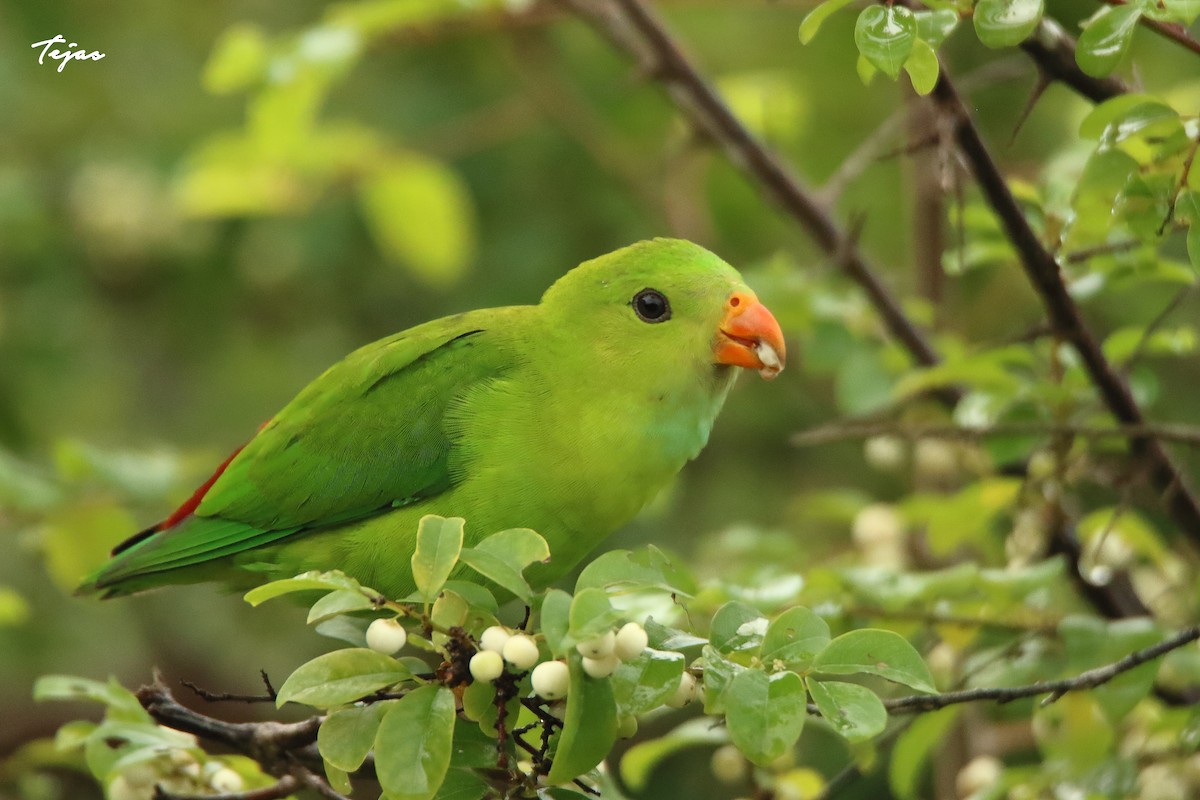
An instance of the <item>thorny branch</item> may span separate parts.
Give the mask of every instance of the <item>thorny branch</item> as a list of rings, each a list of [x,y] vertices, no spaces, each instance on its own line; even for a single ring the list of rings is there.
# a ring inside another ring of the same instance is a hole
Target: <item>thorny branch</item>
[[[988,203],[1001,222],[1008,238],[1017,251],[1028,278],[1041,300],[1056,334],[1072,345],[1105,405],[1121,425],[1143,426],[1146,421],[1127,384],[1105,356],[1098,341],[1088,328],[1078,307],[1069,292],[1057,262],[1030,225],[943,65],[932,95],[934,102],[953,123],[954,137]],[[1200,544],[1200,503],[1187,485],[1181,472],[1158,440],[1149,434],[1130,438],[1133,455],[1147,465],[1150,482],[1163,497],[1165,507],[1182,534]]]
[[[636,61],[644,73],[660,83],[691,123],[726,152],[727,156],[808,232],[816,244],[868,295],[891,335],[901,342],[919,364],[932,366],[940,359],[927,335],[908,318],[896,297],[887,289],[848,232],[841,229],[827,210],[771,150],[746,129],[664,29],[639,0],[557,0],[573,9],[616,47]],[[942,390],[939,396],[952,405],[959,397],[955,390]]]

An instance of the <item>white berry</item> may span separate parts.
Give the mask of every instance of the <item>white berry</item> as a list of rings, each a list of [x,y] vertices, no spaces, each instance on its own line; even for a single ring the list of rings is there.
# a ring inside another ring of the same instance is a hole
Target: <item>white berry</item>
[[[611,629],[603,634],[592,639],[578,644],[576,648],[579,654],[585,658],[602,659],[612,654],[615,645],[616,635]]]
[[[533,690],[539,696],[548,700],[557,700],[566,696],[569,688],[569,670],[567,664],[562,661],[548,661],[537,665],[531,675],[531,682]]]
[[[369,648],[380,653],[391,655],[403,648],[407,640],[407,633],[401,624],[395,619],[376,619],[369,626],[366,633],[366,641]]]
[[[494,681],[503,673],[504,665],[501,655],[495,651],[486,650],[477,652],[469,661],[469,670],[476,681],[489,682]]]
[[[627,661],[638,657],[648,646],[648,635],[642,626],[634,621],[624,625],[616,634],[615,653],[622,661]]]
[[[119,775],[108,784],[107,797],[111,800],[146,800],[151,796],[149,787],[136,786],[128,781],[123,775]]]
[[[236,772],[228,767],[224,767],[218,771],[210,778],[209,783],[210,787],[218,793],[227,794],[231,794],[241,792],[244,787],[244,782],[242,777]]]
[[[490,626],[484,631],[479,640],[481,650],[490,651],[498,653],[502,652],[505,644],[512,636],[511,632],[507,629],[501,626]]]
[[[525,670],[531,668],[537,663],[539,655],[537,644],[532,637],[522,634],[517,634],[512,636],[503,644],[502,653],[504,660],[518,670]]]
[[[957,795],[961,798],[966,798],[981,790],[995,785],[1003,771],[1003,763],[991,756],[978,756],[968,763],[959,771],[955,782]]]
[[[620,659],[615,654],[611,653],[609,655],[596,659],[585,657],[582,660],[582,665],[586,674],[593,678],[605,678],[612,674],[620,663]]]
[[[721,783],[734,784],[741,782],[746,776],[748,772],[748,763],[737,747],[731,744],[727,744],[716,749],[713,753],[711,759],[711,769],[714,775]]]
[[[681,676],[680,683],[673,696],[666,701],[666,705],[675,708],[681,708],[686,705],[694,699],[697,693],[697,682],[695,677],[690,673],[685,671]]]
[[[617,737],[620,739],[627,739],[631,738],[637,734],[639,726],[638,721],[634,716],[628,716],[620,719],[618,725]]]
[[[905,454],[905,443],[896,436],[876,436],[865,441],[864,450],[866,461],[874,467],[881,470],[892,471],[899,469],[904,464]]]

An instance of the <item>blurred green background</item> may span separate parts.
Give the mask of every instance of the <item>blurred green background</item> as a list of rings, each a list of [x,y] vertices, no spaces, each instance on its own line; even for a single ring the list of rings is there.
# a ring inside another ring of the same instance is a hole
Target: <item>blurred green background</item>
[[[882,342],[877,321],[831,265],[717,153],[691,135],[664,97],[587,27],[562,15],[522,13],[514,23],[490,11],[428,21],[413,0],[413,25],[389,23],[349,50],[318,24],[356,6],[255,0],[187,3],[0,0],[0,548],[0,758],[82,710],[32,705],[29,686],[40,673],[65,672],[138,684],[156,667],[214,689],[255,692],[259,668],[280,677],[326,644],[301,628],[291,607],[253,609],[214,587],[190,587],[108,603],[70,597],[71,584],[117,541],[160,518],[311,378],[358,345],[442,314],[478,307],[533,302],[554,279],[582,260],[651,235],[681,236],[703,243],[746,272],[784,324],[795,364],[774,384],[742,378],[706,450],[664,498],[611,541],[615,547],[658,541],[709,572],[737,566],[734,525],[776,532],[777,568],[799,570],[850,551],[849,522],[863,503],[903,492],[902,478],[864,468],[860,444],[797,449],[787,443],[792,432],[869,408],[905,360]],[[664,3],[666,17],[742,116],[816,186],[827,180],[858,145],[908,102],[904,87],[882,79],[864,87],[855,74],[852,14],[835,16],[812,45],[800,47],[795,30],[810,4],[785,1]],[[1008,173],[1033,183],[1082,163],[1074,132],[1089,106],[1062,87],[1052,86],[1011,143],[1012,130],[1035,78],[1032,67],[1017,51],[989,52],[959,33],[946,48],[957,75],[975,74],[970,98]],[[839,213],[863,218],[862,245],[920,318],[936,311],[916,299],[911,162],[895,154],[872,162],[836,200]],[[991,344],[1019,335],[1041,320],[1040,309],[1011,261],[953,275],[935,315],[946,335]],[[1182,98],[1200,98],[1200,80],[1188,57],[1142,35],[1134,48],[1141,80]],[[1087,311],[1103,330],[1153,316],[1175,287],[1150,283],[1094,299]],[[1200,373],[1194,360],[1155,373],[1152,409],[1158,418],[1200,422],[1193,391]],[[31,43],[61,34],[106,58],[41,66]],[[312,80],[271,77],[289,88],[274,93],[244,76],[261,67],[263,48]],[[849,352],[845,331],[877,353],[857,378],[836,369]],[[1053,10],[1064,21],[1090,13],[1091,3],[1073,1]],[[904,148],[903,116],[882,151]],[[1194,295],[1177,314],[1200,314]]]

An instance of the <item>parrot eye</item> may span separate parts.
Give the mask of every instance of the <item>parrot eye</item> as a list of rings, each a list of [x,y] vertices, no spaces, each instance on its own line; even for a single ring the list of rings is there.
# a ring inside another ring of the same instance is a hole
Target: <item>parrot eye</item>
[[[640,291],[633,297],[631,303],[638,317],[643,321],[649,323],[657,323],[669,320],[671,316],[670,306],[666,297],[656,290],[648,288]]]

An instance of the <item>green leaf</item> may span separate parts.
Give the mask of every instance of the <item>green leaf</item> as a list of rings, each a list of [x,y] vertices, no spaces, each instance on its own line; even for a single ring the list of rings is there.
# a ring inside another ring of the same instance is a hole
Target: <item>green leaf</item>
[[[1186,246],[1191,266],[1194,271],[1200,272],[1200,191],[1190,190],[1184,190],[1177,199],[1175,212],[1177,218],[1184,220],[1188,223]]]
[[[860,685],[836,681],[823,681],[809,680],[808,689],[823,716],[838,733],[851,742],[860,742],[871,738],[884,731],[888,717],[887,711],[879,697],[869,689]]]
[[[386,701],[362,706],[340,709],[330,714],[322,723],[318,731],[318,748],[325,761],[346,772],[353,772],[361,767],[372,747],[382,718],[394,701]]]
[[[960,18],[954,10],[946,8],[918,11],[914,13],[918,27],[918,38],[925,41],[936,50],[954,30],[958,25]]]
[[[327,594],[318,600],[311,608],[307,618],[307,624],[315,624],[346,613],[373,608],[375,603],[359,589],[342,589]]]
[[[1168,21],[1173,21],[1189,27],[1200,15],[1200,0],[1163,0],[1163,4],[1167,13]]]
[[[462,549],[465,520],[459,517],[445,518],[433,515],[425,515],[419,520],[415,550],[411,558],[413,575],[418,591],[427,602],[432,602],[441,590],[458,560]]]
[[[865,415],[879,410],[891,403],[893,380],[875,347],[857,346],[837,368],[835,384],[835,395],[838,408],[845,414],[855,416]]]
[[[423,282],[436,288],[446,288],[461,278],[474,255],[476,236],[474,214],[468,190],[460,177],[442,163],[413,152],[408,152],[373,170],[359,186],[359,196],[367,226],[385,257],[392,262],[405,265]]]
[[[106,706],[108,719],[135,723],[152,723],[151,717],[143,708],[134,694],[112,679],[105,683],[79,677],[60,675],[47,675],[38,678],[34,685],[32,695],[34,700],[39,702],[49,700],[84,700],[101,703]]]
[[[389,800],[427,800],[435,795],[445,779],[450,762],[455,722],[456,701],[453,691],[443,686],[429,685],[413,690],[389,709],[379,726],[374,745],[376,772],[380,784]]]
[[[1138,5],[1105,6],[1093,18],[1078,39],[1076,49],[1076,61],[1083,72],[1094,77],[1103,77],[1115,70],[1127,51],[1142,11]]]
[[[639,551],[619,550],[606,552],[594,560],[581,572],[576,584],[576,591],[586,588],[599,588],[632,591],[648,589],[657,589],[673,593],[682,597],[691,597],[695,589],[693,582],[679,572],[664,553],[656,547],[651,546]]]
[[[701,647],[708,644],[708,640],[685,631],[664,625],[648,617],[643,626],[649,636],[649,645],[658,649],[680,651]]]
[[[807,715],[807,697],[801,677],[794,672],[781,672],[769,676],[760,670],[748,669],[736,675],[727,691],[727,706],[726,719],[731,739],[749,760],[764,767],[790,750],[799,738]]]
[[[338,571],[323,572],[311,571],[292,578],[274,581],[252,589],[244,595],[244,600],[252,606],[257,606],[268,600],[291,593],[306,591],[334,591],[342,589],[356,590],[361,588],[358,582]]]
[[[849,4],[853,0],[826,0],[814,8],[803,20],[799,28],[799,39],[802,44],[808,44],[815,37],[824,21],[832,15]]]
[[[472,770],[456,769],[451,768],[448,772],[441,786],[435,796],[435,800],[478,800],[487,796],[488,792],[488,786],[484,779]],[[492,760],[491,767],[495,762],[495,749],[494,744],[491,749]],[[457,726],[462,728],[467,726]]]
[[[1075,615],[1062,619],[1058,631],[1065,645],[1069,672],[1075,674],[1116,661],[1135,651],[1153,645],[1163,638],[1163,630],[1149,618],[1135,618],[1111,622],[1094,618]],[[1149,694],[1153,687],[1161,661],[1156,659],[1124,672],[1102,685],[1092,690],[1092,694],[1107,718],[1115,726],[1122,722],[1136,705]]]
[[[678,689],[686,661],[681,653],[648,648],[636,658],[620,664],[613,674],[611,680],[619,717],[636,716],[661,706]]]
[[[780,661],[790,668],[800,670],[807,669],[815,655],[823,650],[831,641],[830,629],[826,621],[805,607],[795,607],[786,611],[770,623],[762,642],[760,657],[763,663],[769,666],[775,661]]]
[[[459,560],[464,564],[502,588],[510,592],[528,605],[532,598],[532,589],[522,575],[520,569],[505,559],[492,553],[474,548],[464,548],[459,555]]]
[[[570,680],[565,717],[550,771],[547,778],[552,785],[565,783],[592,769],[607,756],[616,740],[617,732],[617,716],[612,684],[608,678],[596,679],[589,677],[583,670],[581,657],[575,652],[568,657]]]
[[[706,714],[718,714],[725,713],[727,709],[727,692],[734,679],[747,668],[725,657],[712,647],[707,644],[703,650],[704,671],[703,675],[704,695],[704,710]]]
[[[973,15],[973,23],[980,42],[989,48],[1013,47],[1024,41],[1036,28],[1044,12],[1044,0],[977,0]]]
[[[934,89],[939,73],[939,63],[933,47],[922,39],[917,39],[914,43],[912,51],[904,66],[908,73],[914,89],[918,95],[927,95]]]
[[[925,767],[930,761],[945,738],[946,733],[958,718],[964,706],[954,706],[933,712],[920,715],[897,739],[888,768],[888,782],[892,792],[899,800],[921,800],[926,795],[922,792],[921,777]]]
[[[590,587],[577,592],[572,601],[569,613],[569,627],[568,632],[573,644],[586,641],[609,630],[620,617],[620,612],[613,608],[605,591]]]
[[[399,660],[366,648],[350,648],[323,654],[296,669],[287,679],[278,691],[277,706],[281,706],[287,702],[295,702],[325,708],[355,701],[375,691],[412,678],[412,673]]]
[[[864,85],[870,85],[878,71],[875,66],[860,53],[856,61],[856,72]]]
[[[722,744],[728,741],[728,735],[724,728],[714,725],[710,719],[701,718],[689,720],[663,736],[636,744],[623,755],[620,762],[620,773],[622,781],[631,789],[639,793],[643,792],[654,769],[668,757],[686,748],[704,745]]]
[[[1142,94],[1124,94],[1107,100],[1093,108],[1080,123],[1079,134],[1082,138],[1097,141],[1104,139],[1115,142],[1136,134],[1167,119],[1179,120],[1179,113],[1154,95]]]
[[[541,535],[531,529],[517,528],[498,532],[485,538],[474,547],[475,551],[487,552],[507,562],[519,571],[534,563],[549,561],[551,555],[547,542]]]
[[[855,31],[855,41],[863,57],[878,69],[894,79],[898,77],[901,67],[910,55],[917,36],[917,23],[911,10],[901,6],[887,6],[871,5],[862,11],[857,20]]]
[[[206,91],[219,95],[231,93],[246,88],[261,79],[267,66],[268,58],[267,42],[259,26],[249,23],[239,23],[225,30],[216,41],[212,54],[204,67],[202,82]]]
[[[722,653],[758,649],[769,624],[761,611],[736,601],[732,601],[719,608],[713,618],[710,628],[710,642],[713,648]]]
[[[909,642],[897,633],[880,629],[861,629],[848,632],[834,639],[813,661],[813,670],[829,674],[873,674],[923,692],[936,693],[934,681],[925,662]]]
[[[544,595],[540,613],[540,629],[550,651],[555,657],[562,657],[572,645],[566,641],[570,623],[571,595],[559,589],[551,589]]]

